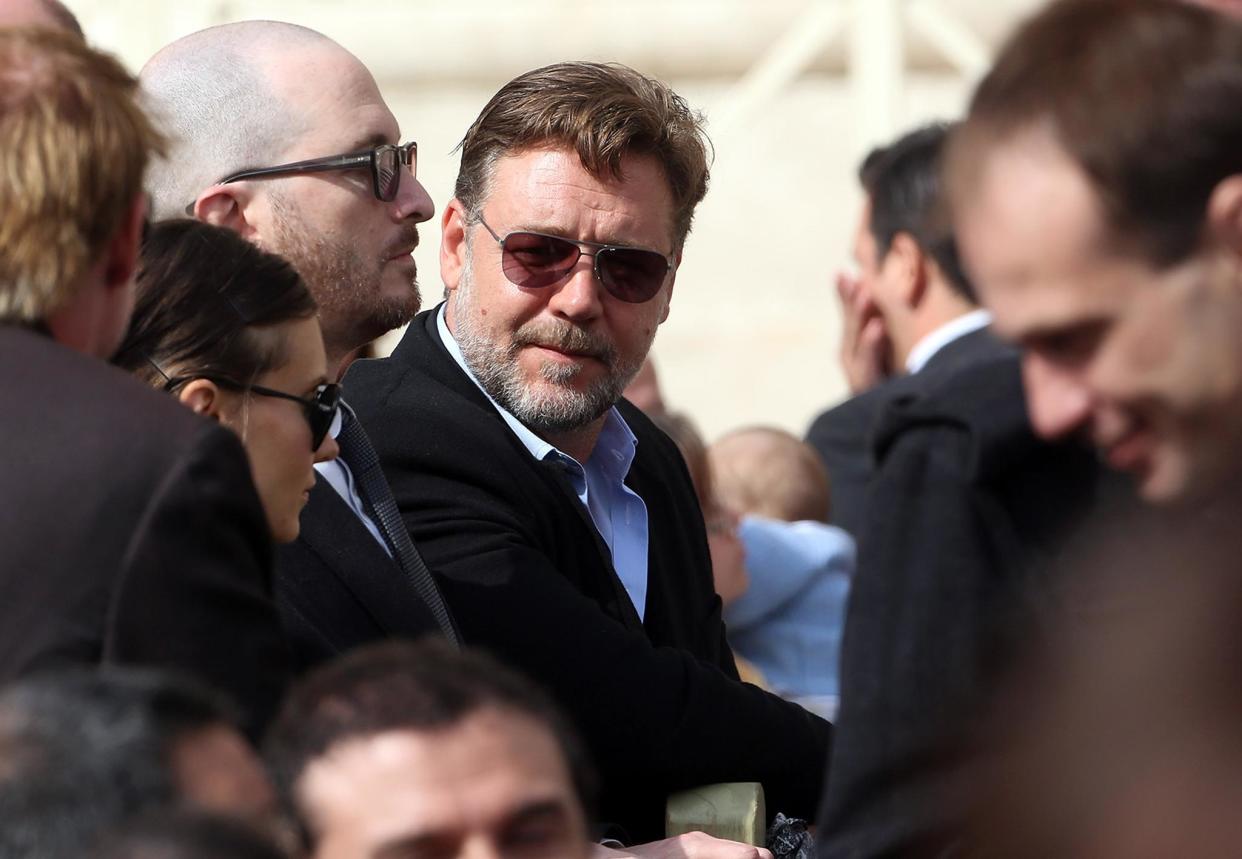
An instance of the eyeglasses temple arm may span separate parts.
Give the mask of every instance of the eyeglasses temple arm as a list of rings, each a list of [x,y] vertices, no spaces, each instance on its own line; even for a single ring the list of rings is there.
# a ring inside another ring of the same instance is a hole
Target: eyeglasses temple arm
[[[217,184],[226,184],[251,178],[292,173],[324,172],[344,168],[370,166],[371,153],[350,155],[338,156],[325,159],[315,159],[272,167],[241,171],[230,175],[220,180]]]

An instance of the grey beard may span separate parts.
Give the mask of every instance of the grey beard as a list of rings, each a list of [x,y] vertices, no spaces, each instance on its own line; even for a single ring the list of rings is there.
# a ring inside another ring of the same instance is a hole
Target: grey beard
[[[619,400],[626,386],[641,366],[641,360],[631,365],[619,364],[615,348],[601,338],[567,323],[528,323],[515,332],[511,343],[503,348],[474,328],[469,306],[470,292],[469,276],[464,276],[454,295],[455,338],[469,368],[485,391],[502,407],[535,432],[564,432],[581,428],[598,419]],[[595,356],[606,366],[606,373],[581,393],[569,386],[582,370],[578,367],[544,362],[539,369],[540,376],[551,388],[533,389],[524,382],[518,363],[518,354],[523,347],[536,342]]]

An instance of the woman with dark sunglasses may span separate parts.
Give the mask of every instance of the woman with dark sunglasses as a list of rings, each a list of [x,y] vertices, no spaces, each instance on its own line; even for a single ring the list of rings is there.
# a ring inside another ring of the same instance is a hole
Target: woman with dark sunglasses
[[[314,463],[334,459],[339,450],[330,430],[338,418],[339,388],[327,380],[325,352],[314,300],[296,271],[281,258],[261,250],[230,231],[190,220],[172,220],[155,225],[144,239],[137,282],[134,314],[116,363],[153,385],[171,393],[189,408],[232,429],[240,437],[249,456],[252,475],[275,541],[290,542],[299,534],[299,515],[315,482]]]

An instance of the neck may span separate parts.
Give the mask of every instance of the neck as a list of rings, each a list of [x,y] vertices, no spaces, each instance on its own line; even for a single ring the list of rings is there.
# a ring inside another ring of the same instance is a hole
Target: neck
[[[328,374],[332,381],[339,383],[359,350],[355,349],[343,352],[338,350],[326,353],[326,365],[329,370]]]
[[[605,414],[585,426],[570,430],[557,432],[551,431],[538,432],[539,436],[573,458],[579,463],[584,465],[590,457],[598,440],[606,418]]]
[[[82,289],[63,305],[48,315],[42,324],[43,328],[54,340],[71,349],[104,360],[111,358],[120,340],[106,301],[107,296],[103,287],[93,289]]]
[[[907,336],[897,339],[901,342],[894,345],[896,367],[904,368],[910,353],[920,341],[944,325],[979,308],[967,301],[946,285],[937,283],[934,288],[929,290],[925,300],[910,317]]]

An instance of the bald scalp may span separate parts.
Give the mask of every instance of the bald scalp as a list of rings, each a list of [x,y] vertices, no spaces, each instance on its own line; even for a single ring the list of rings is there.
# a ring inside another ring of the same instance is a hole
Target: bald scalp
[[[180,216],[198,194],[224,176],[243,169],[279,163],[283,154],[314,120],[288,105],[280,83],[298,77],[290,70],[315,65],[315,57],[332,52],[349,53],[322,33],[298,25],[271,21],[246,21],[208,28],[175,41],[158,52],[139,73],[145,107],[173,142],[168,157],[153,164],[147,180],[156,219]]]

